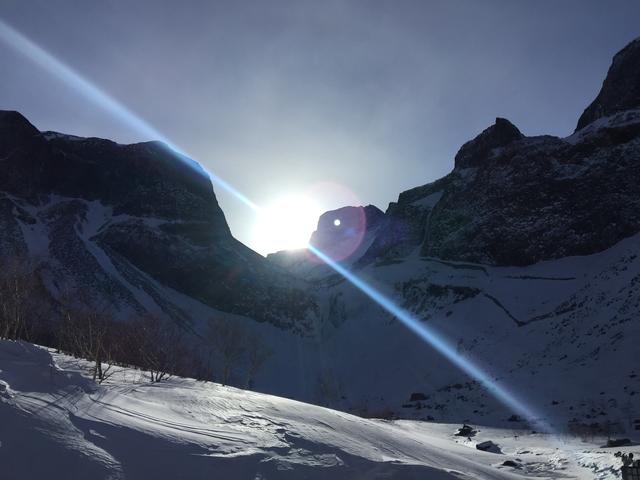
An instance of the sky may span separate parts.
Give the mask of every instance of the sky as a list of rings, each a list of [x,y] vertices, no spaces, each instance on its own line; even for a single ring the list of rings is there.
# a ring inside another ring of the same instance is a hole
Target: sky
[[[458,148],[493,122],[497,116],[509,118],[526,135],[550,134],[564,137],[574,130],[579,115],[597,94],[613,55],[640,33],[640,2],[636,0],[397,0],[162,1],[1,0],[0,18],[130,109],[208,169],[271,213],[295,204],[285,223],[290,225],[287,239],[313,229],[318,213],[350,204],[373,204],[384,210],[404,190],[434,181],[450,171]],[[133,128],[0,41],[0,109],[20,110],[38,129],[107,138],[123,143],[151,140],[148,132]],[[262,254],[289,246],[281,236],[270,236],[269,222],[229,193],[213,185],[234,236]]]

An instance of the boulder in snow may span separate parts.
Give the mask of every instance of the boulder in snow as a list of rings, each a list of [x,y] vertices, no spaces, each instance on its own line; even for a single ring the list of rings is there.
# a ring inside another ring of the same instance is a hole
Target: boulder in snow
[[[495,443],[491,441],[486,441],[476,444],[476,449],[483,451],[493,453],[500,454],[502,453],[500,447]]]

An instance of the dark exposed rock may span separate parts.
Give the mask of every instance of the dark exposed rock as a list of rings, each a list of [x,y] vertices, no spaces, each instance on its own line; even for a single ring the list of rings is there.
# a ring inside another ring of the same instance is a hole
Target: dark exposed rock
[[[4,157],[13,152],[16,146],[22,145],[32,140],[34,137],[39,136],[40,132],[23,116],[19,113],[15,111],[0,111],[0,156]]]
[[[384,217],[384,213],[379,209],[371,204],[364,207],[359,207],[349,206],[326,212],[319,217],[317,229],[311,234],[310,243],[323,251],[329,251],[334,248],[338,244],[355,242],[364,237],[367,231],[376,228]]]
[[[500,454],[502,453],[500,447],[495,443],[491,441],[486,441],[476,444],[476,449],[483,451],[493,453]]]
[[[449,183],[449,176],[430,184],[415,188],[400,194],[398,202],[392,202],[385,213],[385,217],[381,223],[381,227],[368,251],[359,260],[358,265],[364,265],[378,259],[389,260],[406,255],[424,242],[428,229],[429,218],[434,206],[439,200],[443,191]]]
[[[576,130],[580,130],[599,118],[606,117],[621,111],[640,108],[640,37],[629,44],[615,55],[601,89],[595,100],[585,109],[578,122]]]
[[[366,206],[349,206],[325,212],[319,218],[317,228],[311,236],[309,243],[334,260],[346,264],[353,264],[359,262],[369,246],[371,240],[383,227],[385,216],[381,210],[371,204]],[[303,277],[310,278],[331,270],[328,266],[324,265],[317,257],[305,249],[282,251],[267,255],[267,259],[272,263]]]
[[[455,169],[450,175],[451,181],[430,216],[427,240],[422,244],[422,254],[447,259],[502,265],[525,265],[544,260],[573,255],[585,255],[603,250],[640,230],[640,165],[637,160],[640,154],[640,122],[633,126],[613,128],[608,132],[595,132],[575,145],[552,137],[536,137],[523,139],[506,147],[472,171]]]
[[[622,438],[618,439],[608,439],[606,445],[607,448],[614,447],[629,446],[633,445],[633,444],[630,439],[626,438]]]
[[[466,424],[465,424],[460,428],[458,429],[454,435],[456,436],[465,437],[469,438],[474,436],[477,434],[477,430],[473,429],[474,428]]]
[[[422,401],[427,400],[428,397],[423,393],[419,392],[415,392],[411,394],[409,402]]]
[[[464,168],[478,166],[491,154],[493,150],[500,147],[504,147],[524,137],[520,131],[510,122],[506,119],[498,117],[493,125],[486,129],[476,137],[462,146],[455,157],[455,168]]]
[[[182,322],[188,317],[185,307],[174,305],[181,298],[163,290],[167,287],[213,308],[304,330],[304,318],[315,309],[314,301],[296,281],[233,238],[207,175],[200,166],[158,142],[122,145],[103,139],[74,137],[52,132],[41,133],[18,112],[0,112],[0,254],[5,258],[32,256],[43,263],[42,273],[61,288],[83,290],[85,295],[113,305],[116,310],[132,313],[161,312]]]

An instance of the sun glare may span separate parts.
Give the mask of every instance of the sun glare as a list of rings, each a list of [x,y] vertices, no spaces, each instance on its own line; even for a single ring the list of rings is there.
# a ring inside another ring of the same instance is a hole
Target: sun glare
[[[306,247],[312,232],[316,229],[318,218],[324,212],[320,206],[307,196],[293,194],[278,199],[259,212],[253,232],[253,244],[258,252],[264,255],[286,249],[296,249]]]

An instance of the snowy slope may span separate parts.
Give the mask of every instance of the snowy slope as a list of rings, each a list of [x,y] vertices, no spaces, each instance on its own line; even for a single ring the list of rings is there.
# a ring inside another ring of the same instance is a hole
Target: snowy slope
[[[566,139],[548,136],[527,137],[507,120],[500,118],[457,152],[454,170],[442,179],[401,193],[366,243],[356,262],[343,262],[343,266],[383,293],[396,305],[410,312],[439,343],[445,342],[459,359],[483,370],[494,383],[512,393],[560,432],[591,423],[630,435],[640,433],[640,366],[639,362],[640,314],[640,123],[638,97],[606,79],[600,99],[610,99],[611,109],[590,109],[597,116]],[[330,269],[307,271],[292,263],[290,271],[311,281],[319,308],[312,339],[293,341],[297,348],[278,351],[256,385],[263,390],[278,376],[272,365],[295,365],[306,381],[305,391],[295,390],[297,383],[277,393],[362,414],[434,419],[438,421],[476,421],[505,426],[517,412],[497,402],[476,380],[462,373],[399,321]],[[621,85],[638,85],[639,40],[616,57],[612,69]]]
[[[453,436],[455,426],[406,421],[396,422],[364,419],[340,412],[285,399],[177,377],[158,384],[147,382],[144,372],[122,369],[105,385],[97,386],[85,377],[87,364],[30,344],[0,341],[0,470],[3,479],[71,479],[75,478],[110,479],[188,479],[211,478],[240,479],[424,479],[472,478],[493,479],[526,478],[615,478],[612,468],[616,463],[613,452],[575,441],[558,443],[554,438],[522,432],[481,428],[473,441]],[[475,443],[489,438],[501,444],[503,455],[475,450]],[[505,459],[516,462],[517,467],[502,466]]]
[[[637,361],[640,324],[637,319],[640,302],[640,235],[636,235],[599,254],[541,262],[527,267],[495,267],[423,257],[416,252],[396,262],[371,264],[356,273],[423,321],[425,325],[454,347],[460,356],[481,366],[500,384],[524,399],[559,431],[566,431],[570,423],[612,422],[620,432],[635,433],[633,421],[640,419],[640,374]],[[326,297],[314,338],[289,340],[296,348],[279,348],[255,386],[264,390],[286,369],[297,369],[308,390],[297,390],[297,376],[280,392],[315,403],[369,415],[393,414],[408,418],[429,418],[450,422],[467,420],[505,426],[510,416],[517,413],[506,408],[388,313],[379,308],[347,282],[337,279],[323,292]],[[423,393],[427,400],[410,402],[411,393]]]

